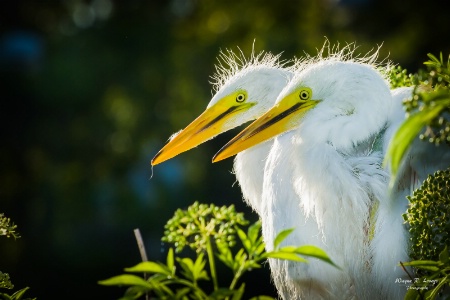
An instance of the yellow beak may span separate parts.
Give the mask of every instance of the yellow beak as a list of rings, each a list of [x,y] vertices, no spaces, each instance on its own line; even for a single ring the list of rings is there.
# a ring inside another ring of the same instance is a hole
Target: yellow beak
[[[155,156],[151,161],[151,165],[156,165],[169,159],[183,152],[187,151],[212,138],[215,136],[232,128],[227,124],[236,114],[248,109],[256,103],[233,103],[233,105],[225,105],[232,102],[226,97],[206,110],[183,130],[167,143]]]
[[[304,114],[309,110],[316,106],[320,101],[316,100],[300,100],[298,96],[298,92],[294,92],[284,98],[262,116],[256,120],[231,140],[213,157],[213,162],[216,162],[232,156],[255,145],[270,139],[277,135],[295,128],[299,125]]]

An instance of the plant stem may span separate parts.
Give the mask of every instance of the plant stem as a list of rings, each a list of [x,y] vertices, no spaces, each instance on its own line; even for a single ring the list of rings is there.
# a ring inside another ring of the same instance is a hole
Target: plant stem
[[[208,259],[210,267],[211,276],[213,280],[214,290],[215,291],[219,290],[218,289],[217,277],[215,264],[214,255],[212,248],[211,241],[209,237],[207,239],[207,251]]]

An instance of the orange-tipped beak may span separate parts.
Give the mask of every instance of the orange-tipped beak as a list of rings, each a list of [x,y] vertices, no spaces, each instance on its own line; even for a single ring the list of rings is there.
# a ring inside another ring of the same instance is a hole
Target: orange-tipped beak
[[[248,109],[256,103],[244,103],[232,105],[224,105],[224,102],[229,104],[229,101],[221,101],[207,109],[183,130],[169,141],[154,157],[151,162],[152,165],[156,165],[169,159],[181,153],[191,149],[221,133],[231,129],[228,122],[238,113]]]
[[[284,98],[268,111],[242,131],[225,145],[213,158],[214,163],[232,156],[255,145],[270,139],[277,135],[295,128],[299,125],[304,114],[309,110],[316,106],[319,101],[315,100],[299,100],[297,91]]]

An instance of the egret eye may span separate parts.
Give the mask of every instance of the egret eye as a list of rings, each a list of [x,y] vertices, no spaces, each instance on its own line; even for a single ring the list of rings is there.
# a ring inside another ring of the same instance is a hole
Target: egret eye
[[[299,98],[302,100],[308,100],[310,97],[310,91],[306,90],[301,90],[299,94]]]
[[[241,93],[239,93],[236,97],[236,102],[240,103],[244,101],[245,101],[245,94]]]

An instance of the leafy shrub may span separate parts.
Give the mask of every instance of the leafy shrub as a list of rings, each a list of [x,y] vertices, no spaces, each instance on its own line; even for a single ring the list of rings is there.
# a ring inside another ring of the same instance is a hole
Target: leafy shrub
[[[21,237],[16,231],[17,227],[13,222],[11,222],[10,218],[5,217],[3,213],[0,213],[0,236],[5,236],[8,238],[12,237],[16,239]],[[0,299],[9,300],[34,300],[30,298],[23,298],[25,293],[29,288],[27,287],[20,290],[10,295],[6,293],[0,292]],[[0,289],[13,289],[14,287],[10,279],[9,274],[0,272]]]
[[[274,250],[266,253],[264,243],[260,234],[261,225],[259,221],[252,224],[244,231],[248,222],[241,213],[236,212],[233,205],[229,206],[218,207],[212,204],[208,205],[196,202],[186,210],[178,209],[165,226],[165,234],[162,240],[175,245],[175,251],[170,247],[165,263],[149,261],[145,261],[125,270],[126,272],[152,274],[149,278],[139,276],[132,274],[124,274],[100,281],[101,285],[118,286],[130,286],[122,299],[137,299],[150,293],[160,299],[228,299],[237,300],[242,299],[245,289],[245,283],[239,283],[244,273],[261,267],[261,263],[269,258],[291,260],[304,263],[308,261],[301,256],[306,256],[318,258],[327,263],[334,265],[325,252],[314,246],[303,246],[299,247],[291,246],[280,247],[280,243],[294,230],[288,229],[280,232],[274,241]],[[219,287],[218,275],[216,271],[216,258],[232,271],[233,277],[230,283],[224,287]],[[180,253],[185,247],[191,248],[195,254],[196,258],[184,257],[176,257],[175,252]],[[209,290],[201,285],[201,281],[209,281],[213,281],[213,289]],[[260,295],[251,299],[272,299],[271,297]],[[242,244],[242,248],[237,249],[237,236]]]

